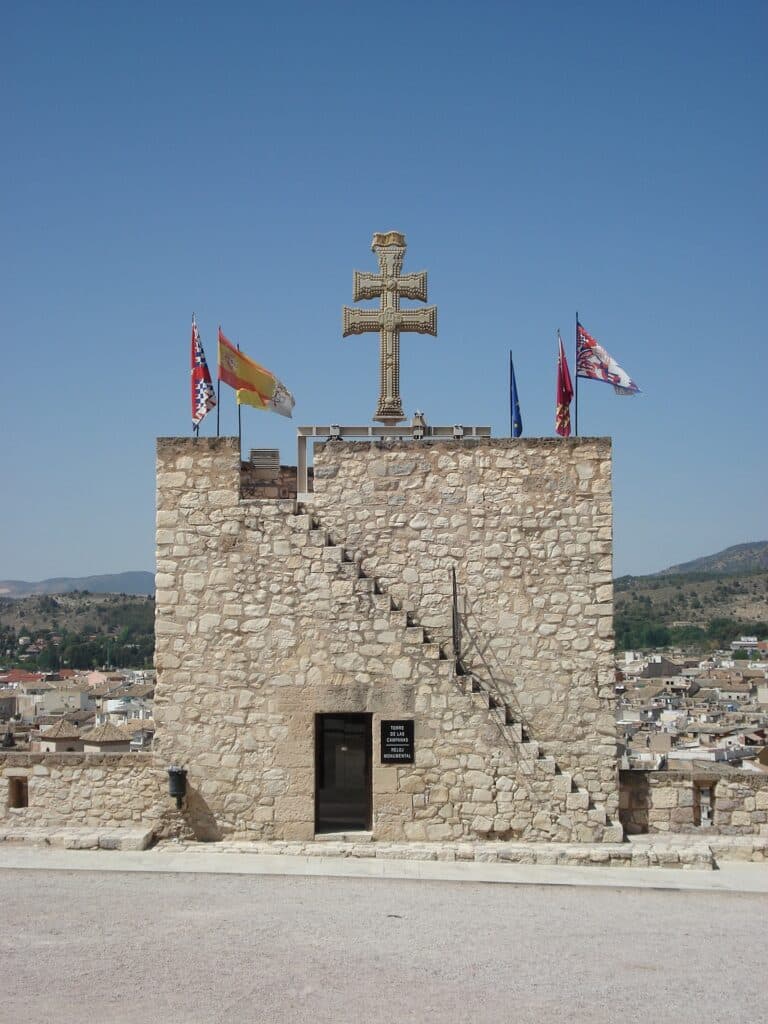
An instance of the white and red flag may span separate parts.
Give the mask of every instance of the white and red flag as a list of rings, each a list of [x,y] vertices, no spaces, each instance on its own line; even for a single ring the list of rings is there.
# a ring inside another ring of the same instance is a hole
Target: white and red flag
[[[602,381],[613,385],[616,393],[622,395],[633,395],[638,393],[640,389],[624,370],[620,367],[609,353],[586,331],[577,320],[577,347],[576,370],[577,376]]]
[[[191,392],[192,420],[194,427],[197,428],[207,413],[216,406],[215,394],[197,326],[193,315],[192,326],[191,351]]]

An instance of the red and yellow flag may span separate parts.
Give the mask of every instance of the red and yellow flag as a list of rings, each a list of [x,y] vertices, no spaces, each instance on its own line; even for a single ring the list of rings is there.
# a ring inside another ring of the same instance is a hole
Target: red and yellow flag
[[[291,417],[295,401],[292,394],[285,387],[272,373],[252,360],[234,346],[223,334],[219,327],[218,342],[218,378],[236,390],[238,404],[247,404],[266,411],[272,411],[284,416]]]

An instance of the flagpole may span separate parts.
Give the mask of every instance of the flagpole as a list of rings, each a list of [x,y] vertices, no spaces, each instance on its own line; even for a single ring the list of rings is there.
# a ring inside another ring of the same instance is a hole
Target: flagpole
[[[510,437],[513,437],[513,421],[512,398],[512,353],[509,349],[509,394],[510,428]]]
[[[242,433],[241,426],[241,406],[239,402],[237,402],[238,418],[238,432],[239,452],[239,456],[242,460],[242,450],[241,437]],[[237,347],[238,352],[240,352],[240,348],[239,343]],[[237,400],[237,392],[236,394],[236,402]]]
[[[220,369],[220,344],[217,338],[217,383],[216,424],[216,433],[217,439],[220,435],[220,386],[221,382]],[[221,335],[220,323],[218,326],[218,337],[222,336]]]
[[[194,383],[193,379],[194,369],[194,352],[195,330],[196,323],[194,310],[192,316],[192,348],[191,375],[193,395],[194,395]],[[199,437],[199,424],[193,423],[193,437]]]
[[[578,312],[576,312],[576,339],[575,360],[574,365],[575,371],[574,394],[574,426],[575,424],[574,436],[578,437],[578,357],[578,327],[579,321],[578,316]]]

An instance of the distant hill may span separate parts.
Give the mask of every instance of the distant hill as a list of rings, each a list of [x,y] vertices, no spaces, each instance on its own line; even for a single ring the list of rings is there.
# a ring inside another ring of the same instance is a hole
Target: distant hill
[[[752,569],[748,571],[727,573],[694,571],[675,573],[671,571],[647,576],[626,576],[615,580],[614,627],[618,649],[644,649],[672,645],[704,652],[719,647],[727,647],[730,641],[743,634],[756,634],[762,639],[768,638],[768,570]],[[700,559],[688,564],[697,565],[708,560]]]
[[[15,580],[0,581],[0,597],[17,599],[33,595],[43,595],[71,593],[75,591],[83,591],[95,594],[115,594],[150,595],[154,593],[154,574],[143,571],[99,575],[77,578],[52,578],[37,582],[30,582]]]
[[[695,573],[720,574],[742,574],[755,571],[768,570],[768,541],[742,543],[729,547],[715,554],[698,558],[688,562],[672,566],[654,575],[657,576],[680,575]]]

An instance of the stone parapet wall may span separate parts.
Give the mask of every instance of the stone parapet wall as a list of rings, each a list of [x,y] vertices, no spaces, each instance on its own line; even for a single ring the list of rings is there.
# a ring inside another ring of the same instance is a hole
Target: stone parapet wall
[[[373,835],[377,840],[444,841],[469,837],[593,842],[621,837],[613,822],[618,806],[612,691],[610,449],[608,441],[403,444],[325,445],[315,455],[316,492],[308,515],[297,515],[295,502],[242,498],[237,440],[229,438],[167,439],[158,441],[155,750],[164,763],[182,762],[190,773],[184,827],[197,838],[312,840],[315,826],[315,718],[322,713],[369,713],[373,737]],[[448,568],[458,564],[468,665],[480,685],[501,690],[516,714],[513,725],[439,653],[451,601]],[[379,726],[381,719],[415,719],[415,764],[394,767],[380,765]]]
[[[297,498],[297,467],[280,465],[275,472],[254,467],[251,463],[245,461],[241,462],[241,497],[246,498],[273,499],[280,499]],[[312,470],[310,469],[308,474],[311,491]]]
[[[621,800],[620,819],[627,834],[658,833],[688,833],[768,836],[768,776],[748,775],[735,769],[714,771],[701,768],[688,771],[624,771],[620,772]],[[710,804],[710,824],[706,825],[706,806]]]
[[[0,754],[0,769],[4,790],[0,799],[0,821],[4,826],[32,827],[77,826],[110,827],[130,826],[137,823],[158,826],[169,809],[166,772],[156,766],[151,755],[138,753],[120,754],[48,753],[10,752]],[[10,779],[19,777],[27,779],[28,806],[23,808],[9,807]]]
[[[728,835],[757,835],[768,836],[768,778],[758,776],[754,778],[748,776],[739,778],[723,778],[718,781],[715,788],[715,802],[714,825],[718,832]]]

